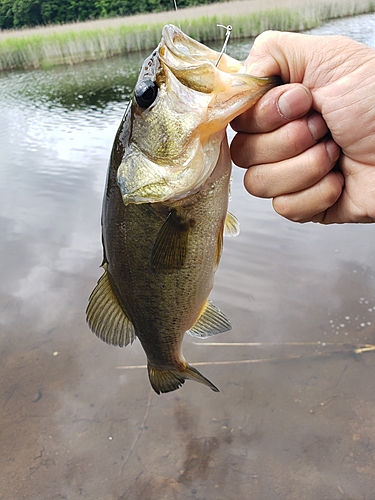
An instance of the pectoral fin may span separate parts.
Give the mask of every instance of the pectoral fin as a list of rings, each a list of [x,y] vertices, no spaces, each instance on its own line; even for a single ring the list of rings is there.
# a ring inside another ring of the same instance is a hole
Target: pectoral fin
[[[186,257],[189,233],[192,222],[181,222],[175,212],[171,212],[165,221],[156,237],[153,247],[151,257],[151,265],[156,269],[180,269],[184,264]]]
[[[234,215],[229,212],[228,211],[225,219],[224,230],[224,236],[229,236],[233,237],[237,236],[240,232],[240,225],[237,219]]]
[[[134,341],[135,337],[135,331],[133,325],[122,309],[112,289],[107,270],[107,264],[104,262],[104,272],[90,296],[88,305],[86,311],[86,319],[88,324],[91,329],[100,339],[109,344],[117,346],[123,347]]]
[[[225,332],[231,330],[231,325],[229,321],[226,317],[211,301],[207,301],[205,306],[200,316],[194,325],[186,332],[192,336],[202,338],[207,338],[217,334]]]

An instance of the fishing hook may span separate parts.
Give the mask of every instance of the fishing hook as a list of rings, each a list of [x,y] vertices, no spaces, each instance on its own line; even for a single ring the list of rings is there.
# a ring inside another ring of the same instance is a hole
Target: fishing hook
[[[224,25],[219,24],[216,26],[221,27],[226,29],[226,32],[225,39],[223,45],[223,46],[218,59],[215,65],[217,67],[225,51],[232,29],[233,29],[231,25],[224,26]]]

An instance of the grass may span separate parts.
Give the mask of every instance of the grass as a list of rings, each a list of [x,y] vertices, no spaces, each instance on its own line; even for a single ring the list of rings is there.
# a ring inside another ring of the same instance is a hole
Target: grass
[[[85,23],[60,30],[60,27],[13,32],[8,36],[0,36],[0,71],[19,69],[33,69],[65,64],[74,64],[86,61],[102,59],[144,49],[153,49],[158,44],[162,27],[168,20],[158,17],[152,22],[137,24],[115,22],[111,24],[96,24],[89,27]],[[314,3],[299,1],[298,4],[285,0],[285,6],[250,12],[239,15],[230,15],[228,9],[220,7],[231,3],[217,5],[217,14],[197,17],[186,16],[180,23],[182,30],[190,36],[203,42],[223,39],[223,29],[216,26],[218,24],[231,24],[234,28],[230,37],[237,38],[255,37],[263,31],[269,29],[293,31],[300,31],[316,27],[331,19],[375,11],[375,0],[367,1],[345,1],[329,3],[316,1]],[[246,2],[231,2],[239,5]]]

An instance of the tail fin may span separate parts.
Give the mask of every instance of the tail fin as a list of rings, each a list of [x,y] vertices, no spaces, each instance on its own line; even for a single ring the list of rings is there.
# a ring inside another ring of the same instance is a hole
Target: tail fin
[[[193,367],[187,364],[185,368],[181,370],[174,369],[170,370],[156,368],[148,364],[148,372],[151,385],[157,394],[171,392],[181,387],[184,383],[186,379],[194,380],[203,384],[209,387],[215,392],[219,392],[219,389],[206,378],[197,370]]]

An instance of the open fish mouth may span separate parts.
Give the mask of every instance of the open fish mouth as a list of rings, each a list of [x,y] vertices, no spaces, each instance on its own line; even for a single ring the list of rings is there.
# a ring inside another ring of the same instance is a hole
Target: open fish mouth
[[[225,140],[225,131],[229,122],[252,105],[265,93],[278,83],[274,77],[258,78],[245,74],[243,64],[227,55],[218,52],[189,37],[174,25],[165,25],[160,43],[150,56],[145,60],[136,85],[133,99],[128,109],[129,117],[125,122],[129,129],[126,133],[129,137],[117,175],[124,204],[135,203],[153,203],[180,199],[197,192],[210,176],[219,158],[221,141]]]
[[[222,54],[191,38],[174,25],[166,25],[163,29],[159,52],[160,58],[163,62],[183,84],[198,91],[206,93],[210,93],[214,91],[220,92],[219,77],[219,73],[227,73],[232,76],[231,86],[248,84],[255,80],[257,85],[262,87],[262,82],[267,86],[272,87],[281,83],[279,77],[272,77],[256,78],[244,73],[244,64],[224,53]],[[234,75],[238,75],[238,81],[232,79]]]
[[[180,64],[193,67],[195,61],[201,67],[202,62],[207,62],[216,67],[220,57],[220,53],[191,38],[174,25],[167,25],[163,28],[162,35],[162,40],[171,54],[178,59]],[[224,54],[224,59],[219,61],[218,69],[228,72],[234,73],[239,71],[243,67],[242,63]],[[165,61],[167,65],[169,63]]]

